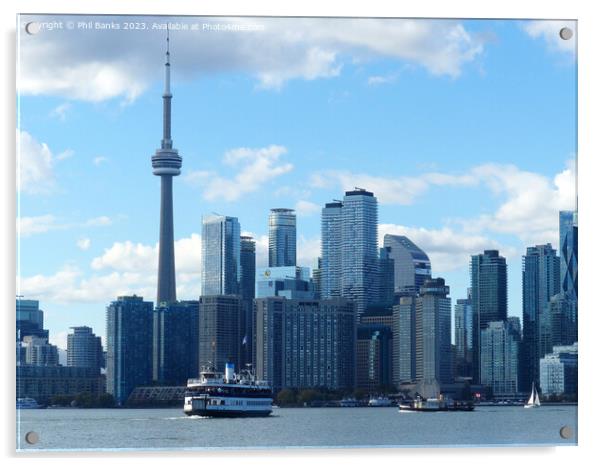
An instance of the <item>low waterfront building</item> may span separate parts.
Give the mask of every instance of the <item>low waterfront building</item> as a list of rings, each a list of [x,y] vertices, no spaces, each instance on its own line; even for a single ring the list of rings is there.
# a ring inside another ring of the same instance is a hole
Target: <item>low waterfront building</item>
[[[105,376],[100,374],[93,368],[58,366],[41,366],[23,365],[16,367],[16,392],[17,398],[33,398],[39,403],[48,404],[53,396],[74,396],[84,392],[96,397],[105,393]]]
[[[543,396],[559,395],[576,395],[578,382],[578,343],[576,342],[569,346],[555,346],[552,353],[546,355],[540,359],[540,381],[541,391]]]

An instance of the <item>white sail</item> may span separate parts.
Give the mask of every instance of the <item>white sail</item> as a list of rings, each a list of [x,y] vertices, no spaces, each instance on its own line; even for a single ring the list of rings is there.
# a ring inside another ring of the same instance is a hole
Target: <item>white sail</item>
[[[540,402],[539,397],[537,391],[535,391],[535,395],[534,404],[536,406],[540,406]]]
[[[534,385],[532,389],[531,395],[527,403],[527,405],[533,405],[535,401],[535,390]]]

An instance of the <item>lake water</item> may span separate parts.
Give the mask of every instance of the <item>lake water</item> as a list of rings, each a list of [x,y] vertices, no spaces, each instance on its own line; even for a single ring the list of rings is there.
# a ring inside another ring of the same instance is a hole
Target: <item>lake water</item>
[[[474,412],[401,413],[395,408],[335,408],[275,409],[272,416],[265,418],[249,418],[227,419],[188,417],[179,409],[66,409],[22,410],[17,413],[17,448],[22,450],[139,449],[145,450],[164,449],[268,448],[287,447],[357,447],[511,445],[575,445],[577,440],[577,406],[543,406],[538,409],[525,409],[521,407],[477,407]],[[35,431],[39,436],[38,444],[30,445],[23,440],[28,431]],[[562,439],[558,431],[564,426],[570,426],[573,434],[571,439]]]

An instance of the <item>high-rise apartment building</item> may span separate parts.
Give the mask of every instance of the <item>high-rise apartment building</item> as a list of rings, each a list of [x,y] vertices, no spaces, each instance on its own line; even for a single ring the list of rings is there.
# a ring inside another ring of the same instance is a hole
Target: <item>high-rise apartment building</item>
[[[481,331],[481,355],[480,359],[481,365],[480,371],[482,384],[491,388],[493,396],[500,397],[515,395],[518,389],[518,361],[520,338],[520,325],[517,318],[514,320],[489,322],[486,329]]]
[[[199,348],[199,301],[182,301],[178,302],[160,305],[155,308],[153,314],[153,381],[160,385],[185,385],[188,378],[198,377],[199,370],[199,358],[198,354]]]
[[[353,302],[342,298],[335,298],[327,300],[297,300],[280,297],[256,299],[255,325],[256,329],[255,365],[258,377],[269,382],[276,392],[285,387],[325,387],[333,389],[352,388],[355,383],[356,329],[356,316]]]
[[[321,227],[321,250],[320,289],[321,298],[326,299],[341,296],[342,272],[342,224],[343,218],[342,213],[343,203],[340,201],[334,201],[326,204],[322,210]]]
[[[244,336],[241,333],[241,325],[242,304],[240,296],[236,295],[200,296],[199,333],[199,364],[201,368],[210,365],[223,372],[226,362],[231,362],[235,364],[236,368],[240,368],[241,363],[240,359],[241,347]]]
[[[67,336],[67,366],[93,368],[98,374],[104,365],[104,359],[101,338],[95,335],[92,328],[85,326],[79,327],[72,327],[73,332]]]
[[[408,238],[404,236],[386,234],[384,237],[384,247],[389,249],[389,256],[394,262],[394,292],[404,294],[412,293],[417,295],[424,281],[431,278],[431,265],[430,260],[426,254]]]
[[[521,391],[528,391],[534,381],[537,385],[539,381],[539,359],[552,350],[552,322],[550,300],[553,296],[559,293],[560,285],[560,260],[552,246],[548,244],[528,247],[522,263],[523,323],[523,338],[521,354],[520,387]]]
[[[472,377],[473,347],[473,308],[470,290],[469,288],[467,298],[457,300],[454,310],[455,332],[455,376],[464,377]]]
[[[152,354],[153,346],[153,303],[135,295],[133,296],[121,296],[107,306],[106,314],[107,332],[107,367],[106,376],[107,392],[113,395],[118,404],[123,405],[135,387],[150,384],[153,376]]]
[[[244,344],[243,343],[241,358],[243,364],[248,364],[252,363],[253,340],[252,326],[253,310],[253,301],[255,297],[256,263],[256,244],[252,237],[246,236],[241,236],[241,248],[240,265],[241,269],[240,282],[240,292],[242,308],[241,325]]]
[[[239,294],[241,268],[240,264],[241,254],[240,225],[237,218],[233,217],[214,215],[203,217],[202,234],[202,259],[201,282],[201,296]]]
[[[269,221],[269,267],[283,267],[296,265],[296,215],[294,210],[285,208],[276,208],[270,210]]]
[[[484,253],[472,256],[470,266],[472,298],[473,314],[473,380],[478,383],[480,379],[480,331],[486,329],[489,323],[493,321],[505,321],[507,317],[508,300],[507,293],[507,268],[506,259],[496,250],[485,250]]]

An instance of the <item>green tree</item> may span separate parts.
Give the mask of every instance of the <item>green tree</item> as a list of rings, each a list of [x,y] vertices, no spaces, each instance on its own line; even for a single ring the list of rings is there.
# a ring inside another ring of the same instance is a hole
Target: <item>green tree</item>
[[[300,404],[310,403],[313,401],[319,400],[323,399],[319,392],[313,389],[304,389],[299,393],[298,400]]]
[[[288,406],[296,404],[296,396],[293,390],[285,388],[279,391],[276,398],[278,406]]]

